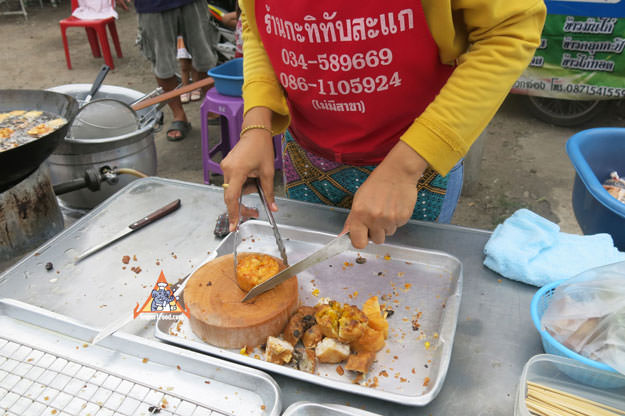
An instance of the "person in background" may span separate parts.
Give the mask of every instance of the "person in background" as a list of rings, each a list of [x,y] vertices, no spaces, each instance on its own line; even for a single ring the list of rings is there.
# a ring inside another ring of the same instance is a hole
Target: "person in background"
[[[206,78],[208,70],[215,66],[217,62],[217,56],[215,50],[218,38],[217,28],[210,22],[206,2],[202,0],[135,0],[135,8],[138,15],[139,37],[139,42],[143,55],[153,63],[153,70],[158,84],[166,91],[171,91],[179,84],[176,75],[178,67],[176,42],[179,34],[183,37],[185,45],[192,57],[192,66],[197,72],[200,78]],[[179,97],[168,102],[173,115],[173,120],[167,132],[167,139],[171,141],[178,141],[184,139],[191,128]],[[124,9],[128,11],[131,0],[118,0],[118,4]]]
[[[243,46],[242,25],[242,21],[240,16],[241,12],[238,2],[236,11],[237,19],[235,29],[235,58],[243,57]]]
[[[180,64],[181,82],[183,86],[187,85],[191,82],[200,80],[200,75],[193,69],[192,62],[192,57],[185,47],[183,36],[178,36],[177,41],[177,57]],[[199,88],[188,93],[184,93],[179,96],[183,105],[191,101],[197,101],[201,99],[201,91]]]
[[[239,196],[248,177],[259,177],[272,210],[277,211],[274,196],[274,158],[272,136],[285,132],[283,156],[285,188],[288,197],[351,209],[344,226],[355,248],[364,248],[370,240],[379,245],[410,219],[436,220],[447,185],[446,175],[458,164],[501,105],[512,85],[528,65],[540,40],[547,9],[542,0],[396,0],[384,3],[376,2],[320,0],[313,2],[294,2],[290,0],[241,0],[244,44],[244,118],[239,142],[222,161],[225,188],[224,195],[232,230],[239,217]]]

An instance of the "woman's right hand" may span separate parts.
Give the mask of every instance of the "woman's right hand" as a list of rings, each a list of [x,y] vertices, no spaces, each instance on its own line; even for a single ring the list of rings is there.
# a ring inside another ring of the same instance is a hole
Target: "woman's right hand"
[[[245,132],[235,146],[222,161],[220,165],[224,174],[224,184],[228,184],[224,191],[224,197],[230,222],[229,227],[230,231],[234,231],[240,215],[254,217],[258,215],[256,211],[246,207],[241,208],[241,214],[239,210],[239,200],[245,184],[249,177],[259,177],[269,208],[274,212],[278,210],[274,196],[274,151],[272,134],[265,128],[253,128]],[[242,126],[257,125],[261,123],[251,123],[246,120]],[[269,124],[261,124],[266,126]]]

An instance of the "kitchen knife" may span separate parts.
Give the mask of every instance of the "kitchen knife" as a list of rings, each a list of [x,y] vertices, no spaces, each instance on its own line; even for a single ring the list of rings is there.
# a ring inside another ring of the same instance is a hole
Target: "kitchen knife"
[[[181,203],[180,199],[177,199],[172,202],[153,212],[137,221],[134,222],[111,238],[81,253],[75,260],[75,264],[105,247],[133,232],[167,215],[176,210],[180,207]]]
[[[273,288],[293,276],[315,265],[347,250],[352,247],[349,232],[334,239],[317,251],[312,254],[280,272],[267,280],[257,285],[250,290],[242,300],[243,303]]]

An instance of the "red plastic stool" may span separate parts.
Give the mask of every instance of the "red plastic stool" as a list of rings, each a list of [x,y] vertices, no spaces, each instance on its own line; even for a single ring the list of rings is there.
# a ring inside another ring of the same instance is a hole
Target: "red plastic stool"
[[[103,19],[91,20],[84,20],[71,16],[64,19],[59,22],[61,30],[67,66],[71,70],[72,68],[66,31],[68,27],[84,27],[91,47],[92,53],[94,57],[104,57],[105,64],[114,70],[114,64],[109,45],[106,29],[108,27],[118,58],[123,58],[114,18],[112,17]],[[78,6],[78,0],[71,0],[71,7],[72,13]],[[115,0],[113,0],[113,7],[115,7]]]
[[[210,176],[211,172],[223,175],[220,165],[212,159],[217,153],[221,152],[222,159],[235,146],[239,139],[243,118],[243,101],[241,97],[228,96],[218,93],[216,88],[212,88],[207,93],[200,107],[201,117],[201,145],[203,161],[204,179],[204,184],[210,184]],[[209,146],[208,113],[214,113],[221,116],[221,140],[211,148]],[[282,135],[278,135],[273,137],[275,158],[274,165],[277,170],[282,168],[281,145],[282,139]]]

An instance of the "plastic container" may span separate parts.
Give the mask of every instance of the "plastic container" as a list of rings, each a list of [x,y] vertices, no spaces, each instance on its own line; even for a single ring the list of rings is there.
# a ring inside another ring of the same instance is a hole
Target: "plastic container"
[[[585,374],[586,378],[601,379],[605,377],[613,377],[613,374],[603,374],[606,372],[585,365],[571,359],[547,354],[533,356],[525,365],[522,373],[517,391],[514,416],[527,416],[531,415],[526,405],[525,400],[527,396],[527,382],[533,382],[562,391],[625,411],[625,387],[606,389],[595,388],[578,382],[577,378],[572,378],[567,374]],[[625,376],[620,376],[623,381],[625,386]]]
[[[615,171],[625,176],[625,128],[597,128],[583,131],[574,135],[567,141],[566,149],[570,159],[576,171],[576,176],[572,195],[573,208],[576,218],[584,234],[608,233],[612,236],[615,246],[625,252],[625,204],[613,197],[603,188],[602,183],[609,178],[610,172]]]
[[[243,58],[237,58],[215,67],[208,71],[208,75],[215,80],[215,87],[220,94],[230,96],[242,96],[243,74]]]
[[[553,336],[543,329],[541,323],[542,317],[550,302],[551,298],[557,289],[557,286],[566,280],[559,280],[559,281],[546,285],[537,291],[532,300],[530,308],[532,320],[541,337],[543,348],[546,353],[566,357],[576,361],[582,365],[601,371],[601,373],[591,373],[586,371],[578,373],[568,374],[578,381],[585,384],[601,388],[625,387],[625,377],[609,366],[605,364],[585,357],[569,349],[555,339]]]

